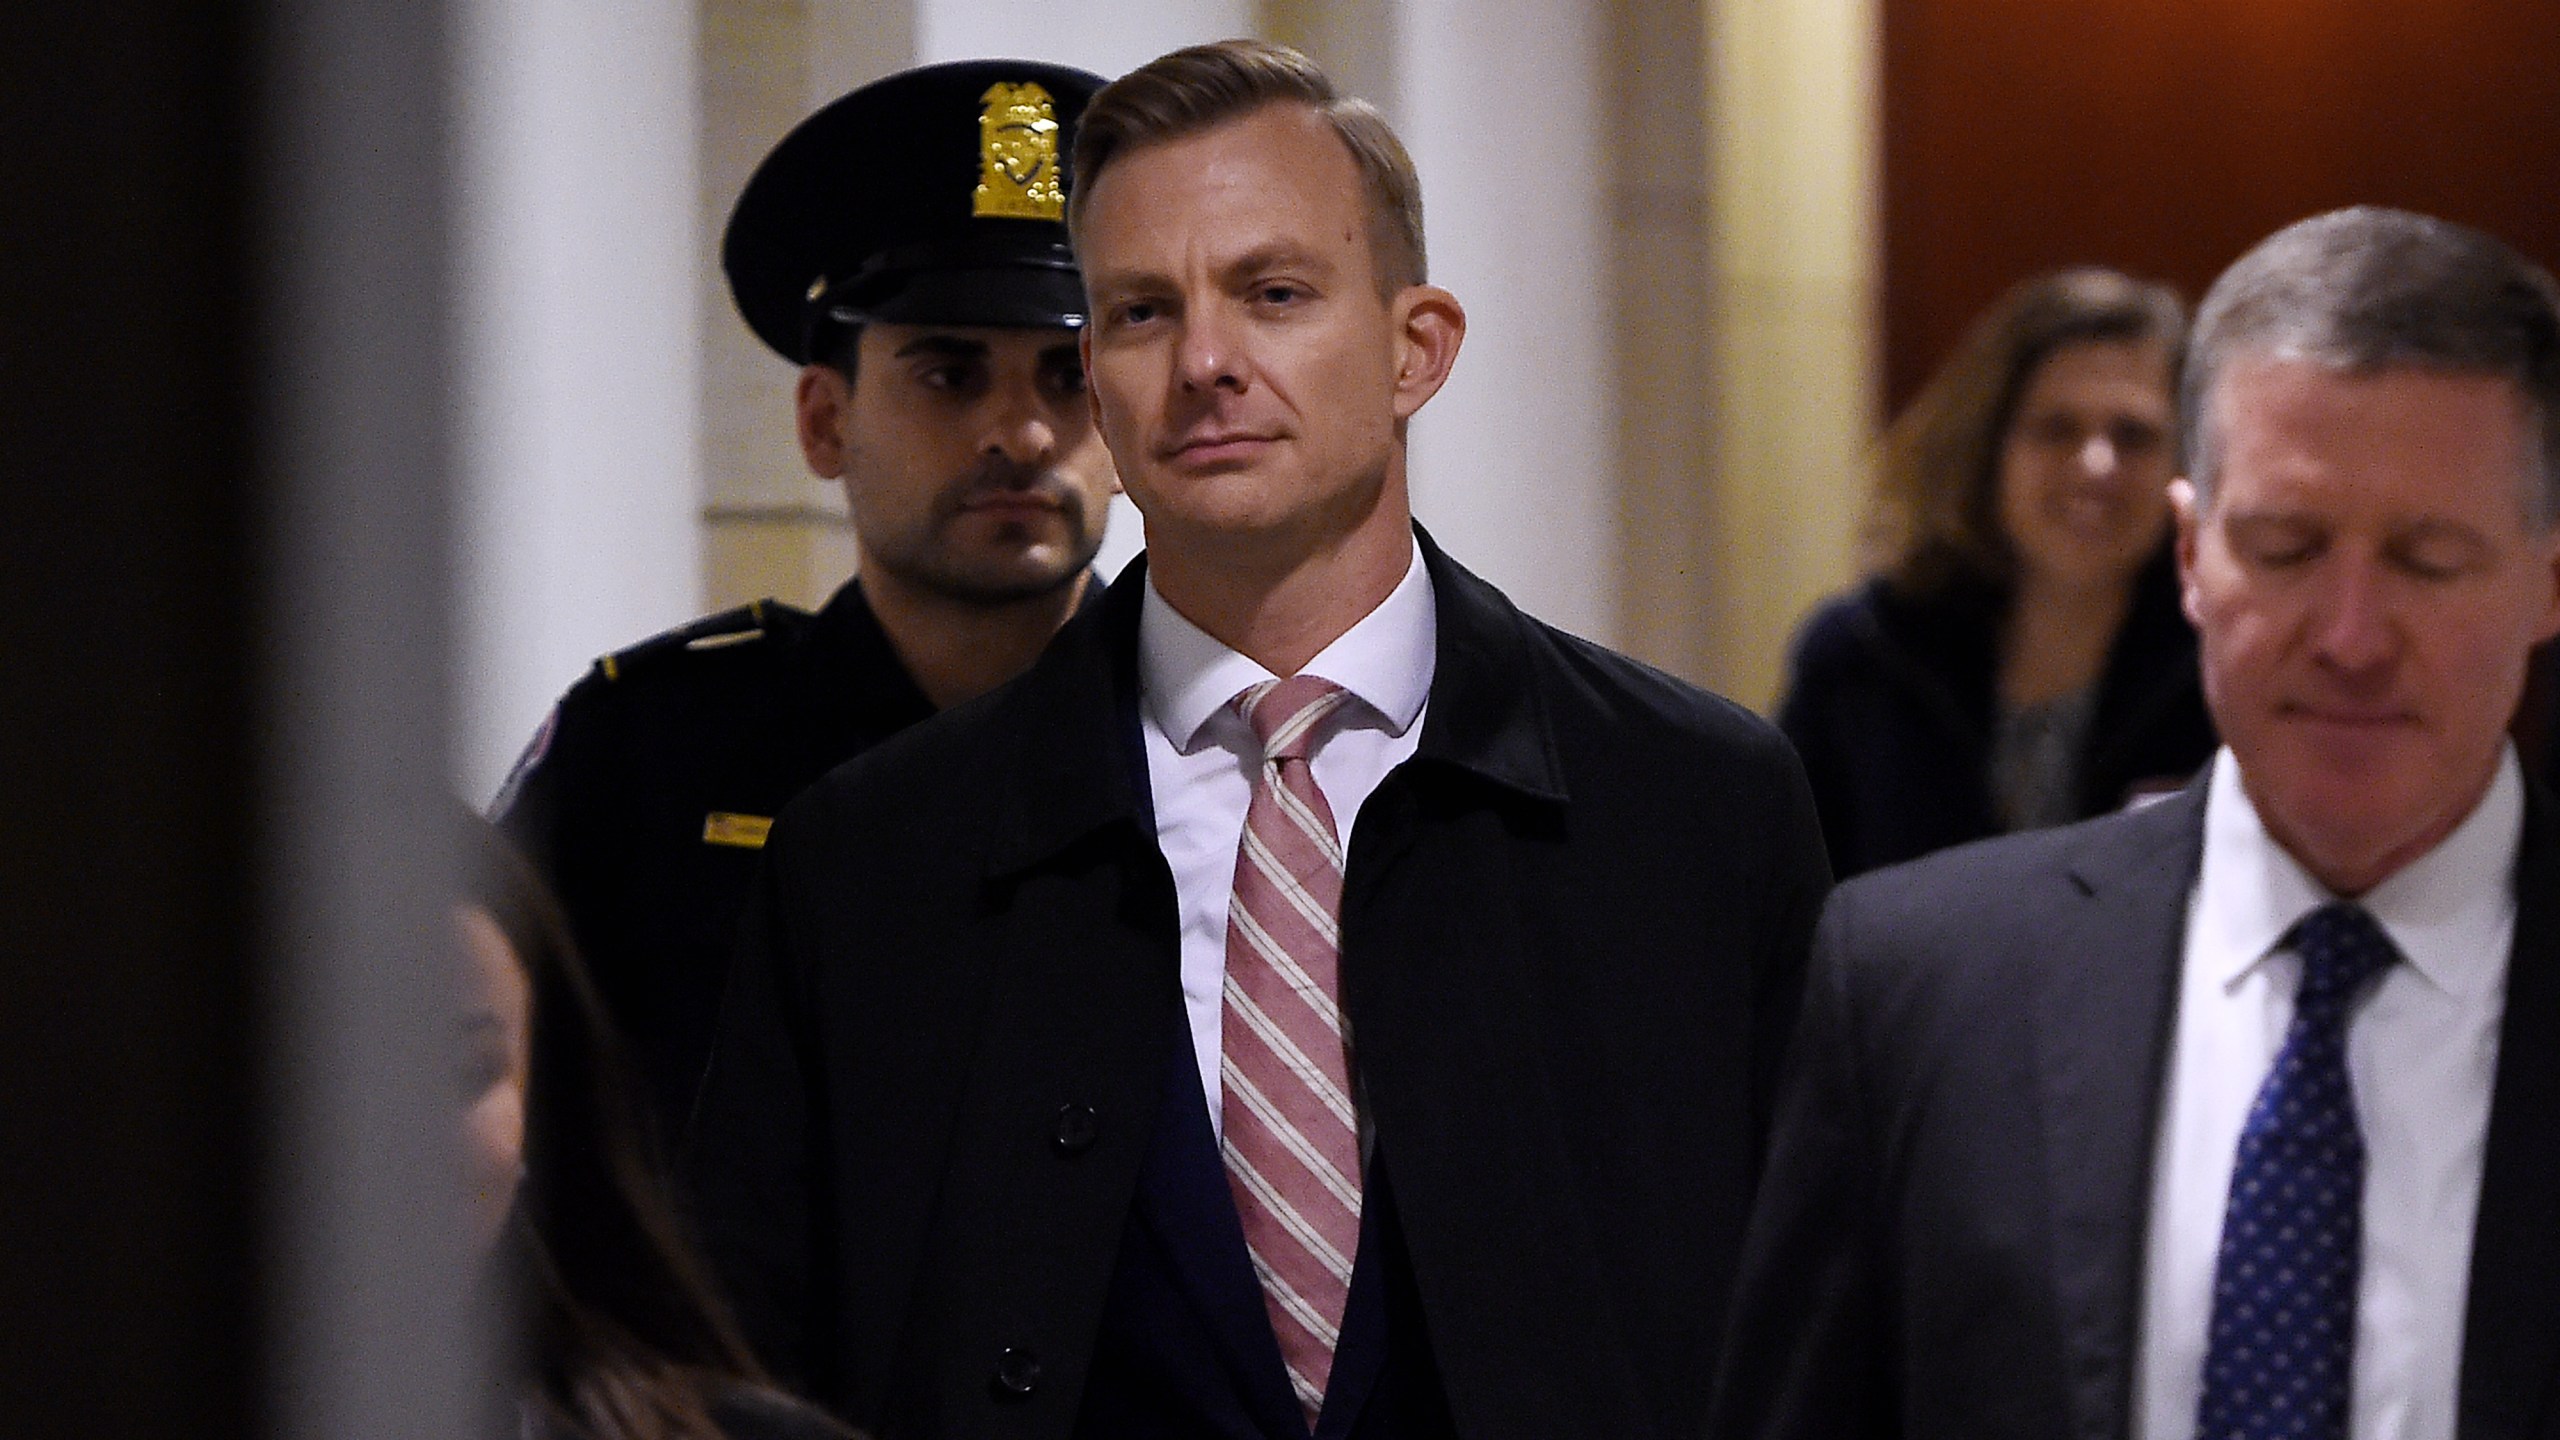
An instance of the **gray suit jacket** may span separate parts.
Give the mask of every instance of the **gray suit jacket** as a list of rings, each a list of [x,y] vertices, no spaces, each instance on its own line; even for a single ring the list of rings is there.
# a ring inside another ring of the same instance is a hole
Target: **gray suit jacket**
[[[2203,783],[2142,812],[1970,846],[1849,882],[1835,892],[1822,921],[1763,1189],[1752,1223],[1710,1430],[1720,1440],[1917,1437],[2109,1440],[2128,1433],[2156,1128],[2177,994],[2186,903],[2200,861]],[[2560,829],[2548,796],[2531,798],[2517,881],[2520,903],[2477,1224],[2460,1389],[2460,1440],[2560,1438]]]

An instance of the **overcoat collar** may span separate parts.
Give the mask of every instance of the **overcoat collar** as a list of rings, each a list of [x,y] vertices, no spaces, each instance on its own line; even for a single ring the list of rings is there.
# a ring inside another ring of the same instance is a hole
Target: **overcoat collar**
[[[1137,745],[1137,628],[1144,588],[1145,556],[1128,565],[1099,603],[1072,621],[1023,679],[988,699],[1002,709],[993,726],[1015,747],[999,775],[988,863],[999,876],[1031,868],[1114,826],[1130,825],[1151,832],[1151,806],[1141,747]],[[1466,776],[1533,802],[1562,803],[1568,796],[1550,719],[1529,655],[1538,638],[1532,624],[1499,591],[1452,561],[1418,525],[1415,530],[1434,591],[1438,641],[1429,705],[1413,763]]]
[[[2076,1436],[2120,1437],[2129,1421],[2161,1098],[2178,996],[2187,902],[2200,863],[2205,778],[2177,794],[2118,823],[2088,827],[2062,867],[2070,891],[2045,932],[2055,960],[2039,966],[2035,1034],[2040,1116],[2054,1195],[2055,1278]],[[2517,1440],[2546,1433],[2560,1397],[2560,1181],[2560,911],[2560,820],[2550,795],[2531,790],[2517,872],[2518,908],[2471,1266],[2459,1404],[2459,1440]]]

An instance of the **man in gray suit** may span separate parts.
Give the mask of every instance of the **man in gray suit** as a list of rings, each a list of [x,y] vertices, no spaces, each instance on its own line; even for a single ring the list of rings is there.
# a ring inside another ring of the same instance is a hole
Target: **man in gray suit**
[[[1869,1436],[2420,1439],[2560,1436],[2560,814],[2523,780],[2507,732],[2534,645],[2560,631],[2560,307],[2550,278],[2489,237],[2418,215],[2362,208],[2303,221],[2261,244],[2216,282],[2192,338],[2184,389],[2188,477],[2173,485],[2184,608],[2199,630],[2206,697],[2227,747],[2184,793],[2145,810],[1958,850],[1844,885],[1826,909],[1713,1408],[1721,1440]]]

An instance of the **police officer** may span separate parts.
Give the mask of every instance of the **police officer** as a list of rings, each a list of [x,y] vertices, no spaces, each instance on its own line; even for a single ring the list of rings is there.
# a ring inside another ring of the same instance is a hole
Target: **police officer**
[[[670,1136],[678,1132],[705,1062],[734,930],[771,816],[822,773],[940,708],[993,688],[1027,665],[1082,600],[1116,480],[1089,413],[1075,339],[1086,313],[1063,222],[1068,138],[1100,77],[1055,65],[993,60],[920,67],[860,88],[809,117],[779,144],[750,179],[727,225],[722,260],[738,310],[763,343],[801,368],[795,392],[797,437],[811,472],[843,484],[857,541],[858,573],[814,615],[769,600],[705,619],[599,660],[545,721],[494,806],[503,825],[549,873],[608,1006],[627,1032]]]

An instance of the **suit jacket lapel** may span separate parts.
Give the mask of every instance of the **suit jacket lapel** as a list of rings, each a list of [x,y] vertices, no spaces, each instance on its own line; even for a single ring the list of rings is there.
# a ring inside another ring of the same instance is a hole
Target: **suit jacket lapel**
[[[2052,1190],[2054,1278],[2069,1367],[2067,1380],[2076,1433],[2092,1440],[2123,1435],[2129,1420],[2133,1357],[2164,1063],[2175,1010],[2185,911],[2199,860],[2204,787],[2201,779],[2180,794],[2120,821],[2092,827],[2065,865],[2067,893],[2045,927],[2049,952],[2035,968],[2038,1098]]]
[[[2518,905],[2471,1264],[2457,1430],[2460,1440],[2506,1440],[2554,1434],[2560,1413],[2560,821],[2547,794],[2531,797],[2517,875]]]

